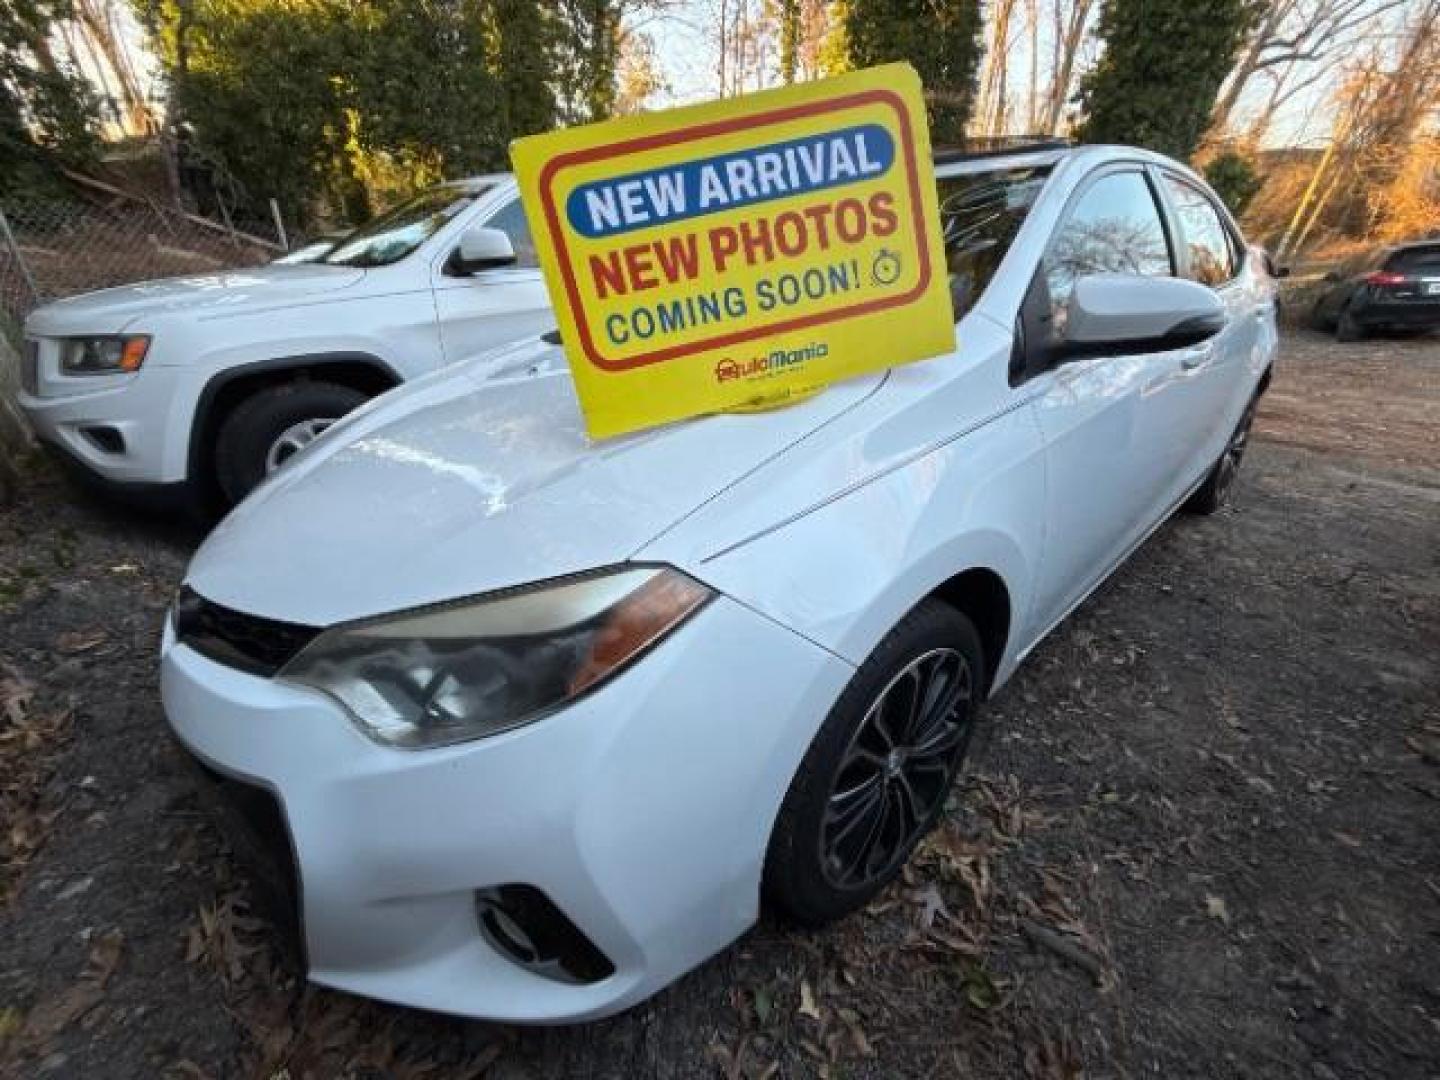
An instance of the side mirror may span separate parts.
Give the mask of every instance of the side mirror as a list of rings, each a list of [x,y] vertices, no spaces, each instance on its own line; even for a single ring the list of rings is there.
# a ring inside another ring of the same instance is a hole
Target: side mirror
[[[1220,297],[1208,287],[1183,279],[1122,274],[1095,274],[1081,277],[1075,284],[1067,305],[1065,330],[1059,351],[1059,359],[1161,352],[1189,347],[1211,338],[1225,328],[1226,312]]]
[[[1267,273],[1270,277],[1278,280],[1289,277],[1291,270],[1289,266],[1278,265],[1270,252],[1261,249],[1262,258]]]
[[[462,275],[514,265],[517,257],[509,237],[503,230],[483,226],[477,226],[464,231],[451,260],[453,269]]]

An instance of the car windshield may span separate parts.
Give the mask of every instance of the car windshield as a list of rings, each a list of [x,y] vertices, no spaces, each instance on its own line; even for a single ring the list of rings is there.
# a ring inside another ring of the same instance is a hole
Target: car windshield
[[[273,260],[274,265],[292,265],[316,262],[335,248],[337,242],[333,239],[324,239],[307,244]]]
[[[989,170],[942,178],[938,181],[941,226],[944,239],[951,296],[957,321],[972,308],[994,275],[1050,172],[1049,165]]]
[[[372,267],[392,264],[407,256],[442,228],[462,210],[488,191],[493,185],[471,183],[467,184],[446,184],[427,190],[385,213],[346,236],[323,260],[326,264],[357,267]]]

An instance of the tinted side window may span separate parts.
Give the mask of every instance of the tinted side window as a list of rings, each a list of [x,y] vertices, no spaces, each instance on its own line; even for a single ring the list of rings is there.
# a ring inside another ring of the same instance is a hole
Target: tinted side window
[[[1209,286],[1223,285],[1236,275],[1238,267],[1229,233],[1210,199],[1195,187],[1166,175],[1164,181],[1176,211],[1187,255],[1185,273],[1187,277]]]
[[[1078,277],[1095,273],[1122,273],[1149,276],[1166,276],[1174,273],[1162,220],[1148,183],[1139,171],[1108,174],[1089,185],[1058,230],[1043,267],[1052,313],[1052,333],[1056,338],[1063,331],[1066,305]]]
[[[517,257],[516,267],[534,267],[538,265],[536,251],[521,203],[517,200],[505,205],[484,224],[488,227],[502,230],[508,235]]]
[[[1389,257],[1384,269],[1394,272],[1411,273],[1419,275],[1429,275],[1440,274],[1440,245],[1401,249]]]

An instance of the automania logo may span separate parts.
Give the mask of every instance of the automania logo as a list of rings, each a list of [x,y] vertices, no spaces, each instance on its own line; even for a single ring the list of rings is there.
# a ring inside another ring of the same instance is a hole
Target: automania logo
[[[775,350],[767,354],[740,361],[728,357],[716,363],[714,371],[718,383],[744,379],[750,379],[772,375],[812,360],[825,358],[828,354],[828,345],[823,342],[814,342],[802,348],[790,350]]]

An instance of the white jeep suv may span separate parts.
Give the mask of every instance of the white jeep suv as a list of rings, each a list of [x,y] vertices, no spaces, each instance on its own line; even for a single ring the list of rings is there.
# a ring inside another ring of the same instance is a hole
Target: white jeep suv
[[[42,440],[103,485],[132,494],[220,495],[227,504],[238,501],[271,471],[336,419],[376,394],[463,357],[546,329],[554,323],[515,185],[507,174],[440,184],[348,235],[316,260],[147,282],[67,298],[38,309],[26,320],[20,403]]]
[[[1190,170],[1143,150],[1090,147],[936,163],[958,344],[944,356],[850,379],[788,409],[703,417],[597,443],[587,439],[568,367],[550,335],[422,380],[347,418],[239,506],[196,552],[164,638],[162,692],[171,727],[268,836],[301,919],[311,979],[354,992],[447,1012],[531,1022],[602,1016],[640,1000],[730,942],[756,920],[762,895],[798,921],[817,924],[860,908],[893,877],[941,814],[983,702],[1052,628],[1182,503],[1211,512],[1228,493],[1275,350],[1274,281],[1208,188]]]

